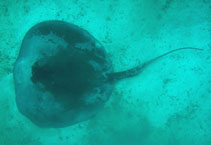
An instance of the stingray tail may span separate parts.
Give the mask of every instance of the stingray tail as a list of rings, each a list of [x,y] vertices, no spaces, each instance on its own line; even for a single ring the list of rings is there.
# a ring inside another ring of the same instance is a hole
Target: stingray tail
[[[180,48],[172,50],[159,56],[152,59],[146,62],[131,69],[119,72],[117,72],[111,73],[107,75],[109,83],[110,82],[115,82],[121,80],[125,78],[133,77],[139,74],[143,71],[143,69],[156,61],[161,58],[167,55],[177,51],[188,49],[198,50],[202,50],[204,49],[189,47],[183,47],[185,48]]]

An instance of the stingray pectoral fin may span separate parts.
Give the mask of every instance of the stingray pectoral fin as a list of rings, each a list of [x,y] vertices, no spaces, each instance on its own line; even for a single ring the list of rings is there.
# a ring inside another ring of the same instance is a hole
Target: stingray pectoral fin
[[[152,59],[146,62],[131,69],[119,72],[114,72],[107,75],[109,83],[110,82],[115,82],[122,79],[126,78],[133,77],[141,73],[145,67],[146,67],[163,57],[174,52],[187,49],[198,50],[202,50],[204,49],[189,47],[183,47],[185,48],[180,48],[172,50],[163,54]]]

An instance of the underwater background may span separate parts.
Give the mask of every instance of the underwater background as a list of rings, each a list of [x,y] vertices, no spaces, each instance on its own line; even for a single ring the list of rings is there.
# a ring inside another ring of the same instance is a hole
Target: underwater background
[[[0,3],[0,145],[156,145],[211,145],[211,0],[1,0]],[[13,68],[19,52],[22,40],[27,31],[34,25],[45,20],[63,20],[77,25],[87,30],[98,40],[103,44],[109,57],[111,60],[115,71],[121,71],[135,66],[159,55],[176,48],[189,47],[202,48],[203,51],[186,50],[177,52],[168,56],[148,67],[138,76],[120,81],[116,84],[112,95],[103,109],[94,117],[88,120],[69,127],[57,129],[51,128],[50,129],[40,128],[35,125],[18,111],[16,107],[13,74]]]

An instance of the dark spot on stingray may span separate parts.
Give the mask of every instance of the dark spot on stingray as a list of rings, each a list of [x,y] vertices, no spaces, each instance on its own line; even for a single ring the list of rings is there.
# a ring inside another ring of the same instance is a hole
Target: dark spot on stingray
[[[47,21],[36,24],[28,31],[23,39],[19,55],[14,68],[14,77],[16,97],[16,101],[19,111],[37,125],[41,127],[51,127],[56,128],[69,126],[88,119],[95,115],[104,105],[111,95],[114,83],[119,80],[137,75],[147,66],[158,59],[172,52],[184,49],[198,49],[196,48],[181,48],[174,50],[148,61],[143,64],[128,70],[120,72],[113,72],[111,63],[101,43],[94,38],[89,32],[75,25],[61,21]]]

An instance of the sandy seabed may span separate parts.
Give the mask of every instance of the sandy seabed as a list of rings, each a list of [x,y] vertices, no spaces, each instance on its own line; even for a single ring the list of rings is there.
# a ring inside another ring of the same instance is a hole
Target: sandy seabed
[[[211,0],[205,0],[106,0],[13,0],[0,0],[0,7],[0,122],[0,145],[156,145],[211,145],[211,140],[211,24]],[[203,49],[203,51],[184,50],[173,54],[164,58],[145,69],[142,73],[136,77],[123,80],[117,83],[110,99],[106,104],[103,110],[98,113],[95,117],[89,120],[66,128],[56,129],[43,129],[36,126],[16,110],[13,74],[13,67],[19,52],[21,42],[26,32],[34,25],[39,22],[52,19],[63,20],[77,25],[87,30],[105,46],[106,51],[112,62],[115,71],[121,71],[135,66],[172,49],[189,46]]]

